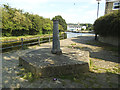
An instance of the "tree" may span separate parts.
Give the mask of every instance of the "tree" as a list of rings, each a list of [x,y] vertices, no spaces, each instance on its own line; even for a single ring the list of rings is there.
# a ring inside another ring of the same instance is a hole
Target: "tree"
[[[2,35],[5,36],[12,36],[10,35],[15,36],[16,36],[28,34],[29,28],[30,26],[31,28],[31,21],[27,18],[26,18],[24,14],[23,16],[22,10],[18,10],[14,8],[12,8],[8,5],[2,5],[4,6],[2,10],[2,24],[3,22],[2,28],[2,32],[3,30]]]
[[[46,33],[48,34],[48,32],[52,32],[53,28],[53,23],[49,18],[45,18],[47,19],[44,19],[43,24],[43,34],[47,34]]]
[[[14,30],[12,34],[13,35],[17,35],[15,34],[20,35],[27,35],[29,33],[29,29],[32,25],[30,20],[28,19],[30,18],[28,18],[23,14],[20,12],[16,11],[14,17],[13,18],[14,26]],[[21,32],[19,33],[15,32],[17,31]]]
[[[32,25],[32,26],[29,30],[29,34],[31,35],[42,34],[43,20],[44,20],[43,17],[41,17],[38,15],[29,14],[28,16],[31,21]]]
[[[63,16],[57,15],[59,16],[55,16],[52,20],[58,20],[60,25],[62,26],[64,30],[67,30],[67,25],[66,21],[61,17]]]
[[[8,5],[4,5],[4,8],[2,8],[2,35],[5,36],[11,36],[11,33],[13,29],[13,25],[14,26],[12,21],[11,20],[11,16],[9,12],[7,12],[11,9],[10,8]]]
[[[48,18],[43,18],[42,16],[31,14],[28,12],[23,13],[23,10],[18,9],[14,8],[12,8],[8,5],[3,5],[2,14],[2,36],[16,36],[29,35],[44,34],[48,34],[49,31],[51,33],[53,29],[53,22]],[[56,16],[55,19],[56,17],[59,21],[59,30],[66,30],[67,25],[64,19],[60,16]]]
[[[104,37],[105,36],[120,37],[119,33],[120,35],[120,11],[117,11],[109,14],[105,14],[107,15],[102,16],[95,21],[94,24],[93,23],[95,33],[99,34],[99,35]]]
[[[60,31],[63,31],[64,30],[62,26],[62,25],[59,24],[58,26]]]

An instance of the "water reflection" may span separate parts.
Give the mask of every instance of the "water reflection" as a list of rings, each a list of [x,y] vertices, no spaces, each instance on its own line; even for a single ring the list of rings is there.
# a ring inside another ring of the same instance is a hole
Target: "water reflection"
[[[88,35],[86,36],[94,35],[96,34],[90,33],[78,33],[68,32],[64,32],[67,34],[67,38],[70,38],[80,36],[85,36]]]

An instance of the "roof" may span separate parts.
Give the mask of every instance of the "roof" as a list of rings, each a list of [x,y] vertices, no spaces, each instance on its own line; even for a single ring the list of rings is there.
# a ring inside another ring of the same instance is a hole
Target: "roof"
[[[120,0],[106,0],[106,2],[116,2],[120,1]]]

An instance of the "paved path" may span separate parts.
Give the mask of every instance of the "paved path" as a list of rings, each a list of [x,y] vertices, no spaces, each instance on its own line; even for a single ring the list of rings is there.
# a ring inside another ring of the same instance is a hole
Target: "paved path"
[[[73,38],[62,40],[61,41],[61,47],[66,47],[71,46],[72,43],[74,46],[75,47],[79,47],[79,49],[84,50],[86,50],[90,52],[90,60],[92,65],[89,73],[81,74],[83,75],[79,76],[76,78],[74,79],[78,79],[72,81],[66,78],[67,79],[60,79],[59,77],[57,81],[53,81],[53,78],[55,77],[45,78],[40,78],[32,82],[29,82],[29,81],[22,78],[17,74],[21,71],[21,67],[18,67],[19,60],[19,56],[31,51],[42,48],[49,47],[51,48],[51,43],[40,44],[42,45],[40,46],[35,46],[29,47],[29,49],[24,50],[20,50],[8,52],[2,54],[2,67],[3,65],[2,73],[2,77],[3,81],[2,84],[3,88],[20,88],[18,87],[25,88],[89,88],[87,87],[92,88],[118,88],[118,77],[119,73],[114,71],[118,70],[118,65],[119,67],[118,60],[118,54],[110,51],[103,50],[103,48],[101,47],[87,44],[85,43],[91,42],[95,42],[94,40],[94,36],[83,36],[81,37]]]

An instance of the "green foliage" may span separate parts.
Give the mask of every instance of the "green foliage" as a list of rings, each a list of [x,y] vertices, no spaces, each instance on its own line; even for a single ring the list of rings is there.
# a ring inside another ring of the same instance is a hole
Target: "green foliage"
[[[82,32],[84,29],[85,28],[81,28]]]
[[[20,68],[18,73],[16,74],[19,76],[23,79],[25,79],[29,81],[29,82],[33,82],[37,77],[35,77],[35,75],[29,71],[24,68]]]
[[[71,45],[74,46],[72,45],[76,45],[76,43],[72,43]]]
[[[90,58],[89,62],[90,61],[89,63],[90,67],[93,66],[93,62]]]
[[[43,34],[47,34],[53,30],[53,22],[48,18],[46,18],[43,23]]]
[[[86,30],[91,30],[93,26],[92,24],[88,23],[79,24],[82,26],[86,26]],[[83,27],[82,30],[84,30]]]
[[[27,18],[25,16],[22,12],[22,10],[18,10],[14,8],[12,8],[8,5],[3,5],[2,14],[2,21],[3,25],[2,26],[2,36],[15,36],[24,35],[28,34],[29,27],[31,27],[31,21]]]
[[[64,30],[62,26],[62,25],[59,24],[59,30],[62,31]]]
[[[116,12],[108,14],[97,19],[94,23],[94,27],[95,33],[97,33],[102,36],[109,36],[120,37],[119,35],[120,33],[120,11],[116,11]]]
[[[39,16],[40,15],[35,15],[26,13],[25,15],[29,18],[32,24],[32,27],[29,28],[29,35],[35,35],[39,33],[39,34],[43,34],[42,33],[43,22],[44,18]]]
[[[21,10],[15,9],[17,8],[12,8],[8,5],[3,5],[2,10],[2,36],[8,36],[6,37],[13,36],[19,36],[32,35],[45,34],[52,33],[53,27],[53,22],[48,18],[43,18],[43,17],[36,14],[36,15],[28,13],[28,12],[23,13],[23,11]],[[62,30],[67,30],[63,28],[66,28],[65,23],[66,25],[66,23],[64,19],[61,18],[63,17],[59,17],[60,22],[59,29]]]
[[[67,30],[67,25],[66,21],[61,17],[63,16],[57,15],[59,16],[55,16],[52,20],[58,20],[60,25],[61,25],[60,28],[60,30]],[[62,25],[63,29],[61,27]]]

